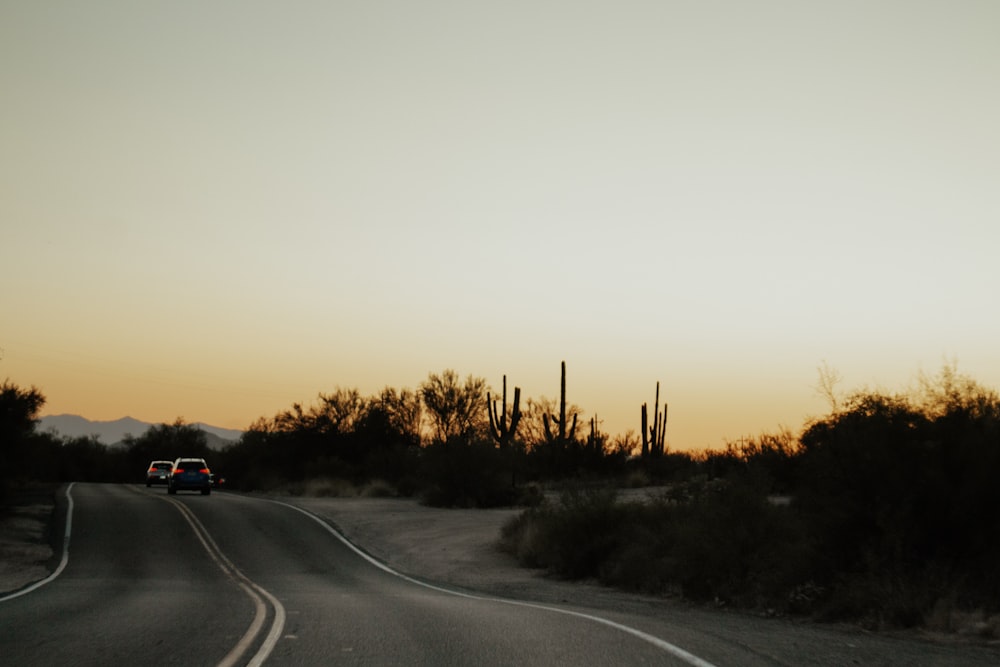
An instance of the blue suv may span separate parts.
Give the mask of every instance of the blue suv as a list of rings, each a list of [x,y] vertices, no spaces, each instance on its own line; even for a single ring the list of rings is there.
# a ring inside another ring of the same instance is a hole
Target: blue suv
[[[212,485],[212,474],[204,459],[198,458],[178,458],[174,462],[167,481],[167,490],[169,494],[176,494],[178,490],[200,490],[202,495],[210,495]]]

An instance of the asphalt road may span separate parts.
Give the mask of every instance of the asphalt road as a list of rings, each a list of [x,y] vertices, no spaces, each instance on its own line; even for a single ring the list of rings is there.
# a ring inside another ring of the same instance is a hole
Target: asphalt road
[[[320,519],[288,505],[228,493],[166,495],[164,489],[111,485],[77,484],[71,490],[73,505],[67,565],[44,586],[0,603],[0,654],[5,665],[76,665],[101,664],[214,665],[227,664],[320,665],[336,664],[401,665],[712,664],[675,655],[680,650],[662,641],[593,619],[541,608],[456,594],[402,577],[355,551]]]
[[[15,597],[0,598],[0,663],[14,665],[93,665],[149,663],[159,665],[694,665],[809,665],[822,641],[810,648],[808,632],[790,637],[742,637],[703,622],[704,616],[664,617],[498,599],[468,591],[453,590],[398,574],[348,543],[322,518],[290,504],[229,493],[167,495],[164,489],[134,486],[78,484],[72,487],[67,559],[48,582]],[[874,664],[847,650],[843,664]]]

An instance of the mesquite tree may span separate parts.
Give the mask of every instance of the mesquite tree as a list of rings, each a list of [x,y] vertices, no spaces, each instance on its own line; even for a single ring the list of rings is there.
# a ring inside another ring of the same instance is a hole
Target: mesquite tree
[[[481,416],[480,408],[486,385],[485,379],[469,375],[463,384],[454,370],[448,369],[439,375],[431,373],[420,388],[420,394],[437,441],[444,442],[454,439],[470,441],[476,433],[481,433],[485,423]]]

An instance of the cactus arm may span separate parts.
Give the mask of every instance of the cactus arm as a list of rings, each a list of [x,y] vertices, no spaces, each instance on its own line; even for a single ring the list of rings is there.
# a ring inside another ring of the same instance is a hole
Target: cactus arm
[[[516,433],[517,427],[521,418],[521,413],[519,407],[520,387],[515,387],[510,423],[508,431],[512,439]]]
[[[649,451],[648,432],[647,434],[648,422],[648,417],[647,404],[643,403],[641,407],[641,426],[642,442],[641,455],[644,459],[648,455]]]

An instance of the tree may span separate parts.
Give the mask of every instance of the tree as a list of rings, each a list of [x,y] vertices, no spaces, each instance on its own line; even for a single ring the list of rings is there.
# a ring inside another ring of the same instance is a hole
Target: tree
[[[364,420],[370,402],[359,394],[357,389],[338,388],[332,394],[319,393],[318,403],[306,409],[300,404],[294,403],[291,409],[278,414],[270,427],[277,436],[268,439],[271,452],[280,448],[280,459],[272,474],[289,480],[300,481],[308,477],[327,475],[346,475],[344,464],[358,465],[365,455],[364,448],[357,435],[357,430]]]
[[[610,442],[610,449],[611,453],[626,458],[642,451],[639,438],[633,429],[629,429],[625,433],[614,436]]]
[[[36,388],[22,389],[8,379],[0,385],[0,433],[3,437],[3,442],[11,442],[16,438],[23,438],[32,433],[34,429],[38,413],[46,400],[42,393]]]
[[[422,411],[419,393],[409,389],[396,390],[387,386],[378,396],[370,399],[365,421],[370,430],[371,423],[383,423],[385,433],[389,439],[401,444],[419,446]]]
[[[824,360],[821,366],[818,367],[818,382],[814,389],[818,395],[822,397],[828,402],[831,413],[836,413],[840,406],[841,398],[836,387],[842,379],[841,374]]]
[[[523,410],[519,428],[519,440],[523,440],[529,450],[537,450],[544,447],[549,442],[544,423],[558,410],[558,402],[552,398],[543,396],[538,398],[527,398],[526,406]],[[579,414],[583,411],[575,404],[568,404],[566,410],[572,414]]]
[[[954,416],[960,414],[975,418],[986,417],[997,418],[996,409],[1000,401],[1000,397],[995,390],[985,387],[970,377],[959,373],[956,362],[944,364],[937,376],[931,377],[922,372],[918,377],[918,395],[921,400],[921,406],[926,414],[932,417]]]
[[[436,439],[443,443],[455,438],[467,440],[478,433],[485,430],[485,420],[480,407],[485,400],[486,382],[484,378],[476,378],[470,374],[462,385],[455,370],[448,369],[439,375],[431,373],[426,381],[420,386],[420,393]]]
[[[205,432],[195,425],[185,423],[183,419],[177,418],[174,423],[169,425],[165,423],[151,426],[141,437],[127,437],[124,442],[128,455],[128,463],[131,472],[138,475],[150,461],[158,459],[171,460],[182,457],[191,457],[210,458],[211,452],[208,446]]]
[[[2,494],[7,482],[22,469],[28,456],[27,445],[34,431],[38,414],[46,400],[43,394],[33,386],[29,389],[23,389],[7,379],[0,386],[0,453],[4,462],[0,476],[0,494]]]
[[[379,480],[391,483],[401,492],[412,492],[416,475],[416,462],[421,441],[420,433],[422,410],[419,395],[411,389],[397,390],[387,387],[379,395],[370,397],[363,419],[356,427],[354,437],[357,442],[359,456],[357,474],[357,482]]]
[[[315,426],[322,432],[332,432],[340,434],[353,432],[364,417],[368,406],[368,401],[361,396],[358,389],[343,389],[338,387],[333,394],[319,394],[320,405],[311,411]]]

